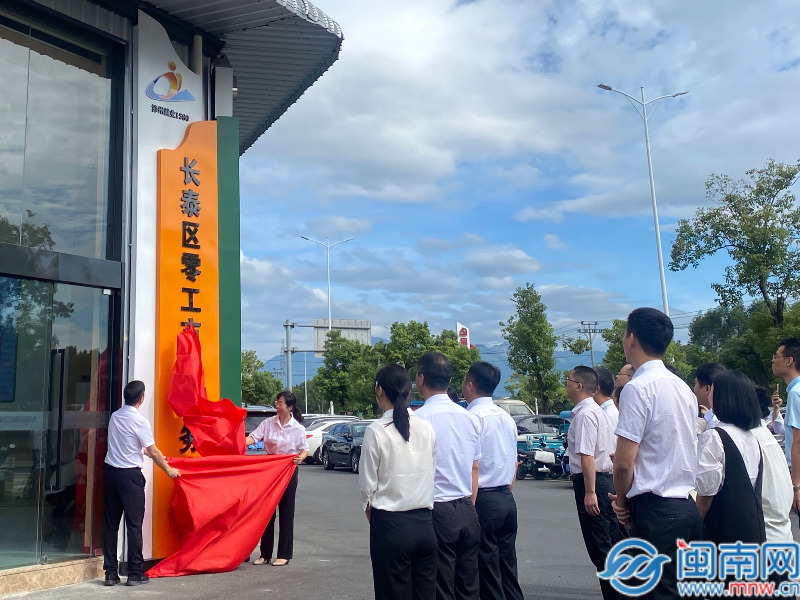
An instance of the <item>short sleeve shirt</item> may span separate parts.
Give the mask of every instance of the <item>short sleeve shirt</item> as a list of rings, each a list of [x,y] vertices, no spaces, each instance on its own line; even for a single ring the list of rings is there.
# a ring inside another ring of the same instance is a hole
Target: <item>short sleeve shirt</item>
[[[620,414],[616,434],[640,445],[634,463],[633,484],[626,497],[632,497],[649,492],[665,498],[687,498],[694,485],[694,471],[696,467],[696,426],[697,402],[693,392],[683,380],[668,371],[661,360],[652,360],[640,366],[632,379],[622,390],[620,402]]]
[[[587,397],[576,405],[572,411],[572,421],[568,430],[568,449],[570,469],[573,473],[578,474],[582,472],[580,455],[592,456],[595,461],[595,471],[607,473],[611,471],[612,465],[610,454],[614,452],[615,446],[614,435],[610,420],[601,407],[597,405],[592,397]]]
[[[146,418],[140,414],[137,408],[129,405],[125,405],[111,415],[108,428],[108,448],[105,463],[118,468],[141,468],[143,464],[142,450],[154,444],[152,429]]]
[[[297,454],[308,449],[305,428],[291,416],[285,426],[280,424],[279,416],[277,415],[264,420],[250,435],[256,442],[263,440],[264,444],[264,450],[269,454],[276,454],[288,455]]]
[[[472,492],[472,463],[481,459],[480,434],[480,426],[478,420],[465,409],[455,403],[445,394],[437,394],[427,399],[424,405],[417,410],[415,414],[429,422],[434,429],[436,440],[436,457],[434,487],[434,502],[446,502],[470,496]]]
[[[509,414],[494,403],[491,397],[480,397],[469,403],[467,409],[469,413],[477,418],[480,424],[480,445],[481,457],[479,461],[479,488],[490,488],[510,484],[514,480],[518,458],[517,451],[517,428],[515,422]]]
[[[791,449],[794,432],[793,429],[800,429],[800,376],[792,381],[787,387],[787,406],[786,415],[784,420],[785,430],[784,450],[786,457],[787,463],[791,468]]]

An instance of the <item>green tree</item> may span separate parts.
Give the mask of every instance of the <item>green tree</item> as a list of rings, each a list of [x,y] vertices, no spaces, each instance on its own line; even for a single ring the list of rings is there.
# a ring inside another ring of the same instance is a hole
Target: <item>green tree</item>
[[[546,316],[546,307],[533,284],[527,283],[525,287],[517,287],[512,299],[516,307],[516,313],[510,317],[506,323],[500,323],[504,339],[509,343],[508,360],[509,364],[518,375],[529,377],[535,394],[539,401],[542,412],[546,413],[550,411],[552,398],[557,394],[560,383],[560,376],[555,370],[554,352],[556,345],[556,338]]]
[[[418,322],[413,320],[406,324],[395,321],[390,328],[390,339],[388,343],[377,346],[386,363],[394,363],[402,365],[411,371],[415,369],[418,361],[421,356],[433,348],[434,342],[427,322]]]
[[[242,402],[251,405],[261,405],[272,404],[277,395],[283,388],[282,382],[274,377],[272,373],[263,371],[264,363],[258,359],[256,350],[246,350],[241,353],[242,369]]]
[[[677,228],[677,237],[672,247],[670,267],[674,272],[697,266],[702,259],[724,250],[732,260],[734,265],[725,268],[725,282],[711,284],[723,305],[734,305],[745,295],[761,298],[777,327],[781,327],[787,300],[800,292],[800,243],[800,209],[795,204],[795,196],[790,190],[800,173],[800,164],[786,165],[769,160],[764,168],[748,170],[745,179],[734,181],[727,176],[712,174],[706,182],[706,198],[715,203],[715,207],[698,209],[693,220],[679,220]]]
[[[333,330],[328,334],[325,344],[324,364],[319,368],[315,381],[320,394],[326,403],[333,402],[336,412],[373,410],[374,398],[374,376],[383,361],[381,355],[371,346],[343,338],[340,331]]]
[[[603,339],[607,342],[607,350],[601,364],[615,374],[627,363],[624,352],[622,341],[626,328],[626,320],[615,319],[611,327],[603,330],[601,334]]]
[[[729,340],[746,332],[747,330],[748,314],[741,302],[737,302],[730,305],[721,305],[695,317],[689,325],[690,344],[697,346],[703,351],[716,356]]]

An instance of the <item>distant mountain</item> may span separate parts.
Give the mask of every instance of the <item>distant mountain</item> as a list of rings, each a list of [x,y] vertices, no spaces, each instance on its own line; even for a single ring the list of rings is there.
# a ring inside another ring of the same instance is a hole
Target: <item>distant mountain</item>
[[[477,344],[482,359],[498,367],[501,372],[501,382],[494,396],[502,397],[511,395],[504,386],[512,374],[512,370],[507,362],[508,342],[489,344]],[[566,351],[555,351],[556,368],[559,372],[569,370],[581,364],[590,365],[591,361],[588,351],[581,355],[576,355]],[[281,379],[285,379],[285,356],[279,353],[266,361],[264,370],[272,373]],[[292,378],[294,386],[305,380],[304,373],[304,359],[303,354],[294,354],[292,358]],[[312,379],[324,362],[324,358],[315,358],[312,353],[307,353],[305,367],[308,379]],[[605,356],[605,350],[595,350],[594,355],[595,364],[599,364]]]

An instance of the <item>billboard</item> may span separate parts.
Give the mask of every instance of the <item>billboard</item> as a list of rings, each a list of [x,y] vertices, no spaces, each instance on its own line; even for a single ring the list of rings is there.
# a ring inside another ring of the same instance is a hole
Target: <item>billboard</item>
[[[332,329],[340,331],[343,338],[359,342],[366,345],[371,345],[371,320],[347,319],[332,319]],[[328,319],[314,319],[314,345],[315,357],[319,358],[324,356],[324,347],[328,332]]]

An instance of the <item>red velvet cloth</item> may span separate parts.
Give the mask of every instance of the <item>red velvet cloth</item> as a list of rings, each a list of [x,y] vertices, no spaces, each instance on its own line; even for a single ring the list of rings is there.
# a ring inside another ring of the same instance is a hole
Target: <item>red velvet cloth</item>
[[[213,402],[208,399],[204,381],[200,342],[194,327],[188,326],[177,337],[176,359],[168,393],[168,400],[175,413],[183,419],[185,425],[191,432],[194,440],[193,444],[200,456],[231,455],[245,455],[245,433],[244,424],[246,409],[235,406],[228,398]]]
[[[169,556],[147,572],[149,577],[162,577],[232,571],[243,562],[257,545],[280,499],[294,472],[293,455],[258,455],[254,456],[218,456],[195,458],[168,458],[170,465],[181,470],[181,477],[173,480],[175,485],[172,500],[172,510],[175,525],[183,541],[181,549]]]

